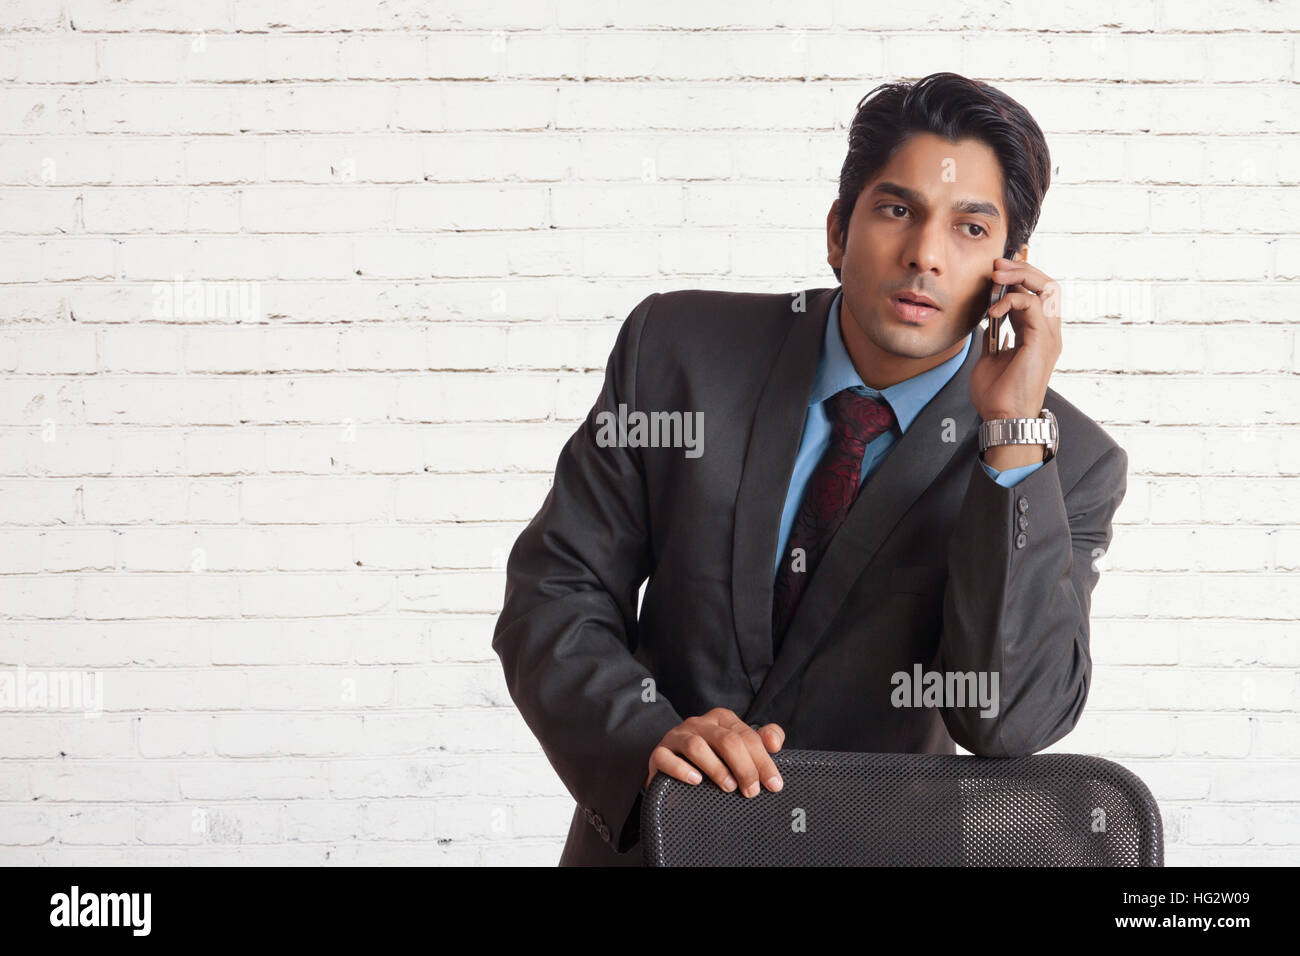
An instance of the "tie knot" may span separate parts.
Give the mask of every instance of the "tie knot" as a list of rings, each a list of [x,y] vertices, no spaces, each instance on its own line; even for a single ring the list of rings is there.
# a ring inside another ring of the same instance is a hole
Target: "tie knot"
[[[890,428],[896,419],[891,406],[881,397],[863,395],[847,387],[826,400],[835,429],[847,439],[864,445]]]

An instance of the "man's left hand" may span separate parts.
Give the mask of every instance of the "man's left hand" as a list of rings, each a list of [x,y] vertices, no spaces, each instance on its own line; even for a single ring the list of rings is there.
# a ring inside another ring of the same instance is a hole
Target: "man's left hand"
[[[1040,416],[1049,380],[1062,349],[1060,308],[1061,290],[1057,282],[1027,262],[998,258],[992,276],[995,283],[1009,285],[1006,293],[989,310],[990,322],[994,323],[1007,314],[1015,335],[1015,348],[1004,348],[995,354],[989,354],[987,333],[981,334],[981,354],[971,373],[970,388],[972,404],[985,421],[1000,418],[1036,418]]]

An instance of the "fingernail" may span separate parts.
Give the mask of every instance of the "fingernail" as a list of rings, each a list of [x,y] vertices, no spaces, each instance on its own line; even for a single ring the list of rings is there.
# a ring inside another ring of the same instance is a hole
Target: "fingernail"
[[[766,783],[771,791],[777,791],[781,789],[783,785],[782,780],[779,775],[773,775],[766,779]]]
[[[745,791],[745,797],[752,797],[756,796],[760,789],[760,784],[756,781],[749,786]]]
[[[728,775],[725,779],[723,785],[725,790],[729,792],[735,789],[737,785],[737,781],[732,776]]]
[[[701,775],[697,772],[692,770],[688,772],[688,778],[691,783],[696,784],[701,783]]]

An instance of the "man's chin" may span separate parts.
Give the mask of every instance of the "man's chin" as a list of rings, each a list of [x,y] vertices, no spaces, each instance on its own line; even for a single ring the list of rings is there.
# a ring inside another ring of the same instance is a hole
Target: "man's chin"
[[[948,337],[936,329],[916,327],[896,327],[879,331],[875,339],[876,346],[882,350],[898,357],[912,359],[925,359],[939,354],[954,344],[948,341]]]

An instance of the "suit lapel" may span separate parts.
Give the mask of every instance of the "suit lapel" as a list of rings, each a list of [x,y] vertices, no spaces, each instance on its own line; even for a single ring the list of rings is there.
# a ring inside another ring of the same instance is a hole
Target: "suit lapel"
[[[980,418],[969,401],[969,377],[981,351],[978,328],[962,365],[919,414],[862,489],[810,581],[790,623],[779,657],[772,661],[771,614],[776,539],[781,513],[801,434],[832,291],[823,308],[809,309],[822,317],[815,334],[801,327],[800,334],[814,340],[811,366],[796,387],[769,384],[761,400],[738,499],[733,595],[754,603],[735,611],[746,671],[761,684],[748,713],[760,713],[800,671],[855,584],[901,518],[951,461],[957,449],[967,447],[977,433]],[[773,375],[804,369],[806,344],[788,341]],[[792,409],[781,404],[782,398],[797,405]],[[951,419],[951,434],[944,428]]]
[[[792,312],[787,335],[760,394],[747,448],[736,503],[732,563],[732,600],[741,660],[755,694],[772,665],[771,615],[776,544],[784,501],[798,451],[830,307],[839,288],[813,290],[806,298],[806,312]],[[782,297],[781,309],[789,309],[790,298]]]

